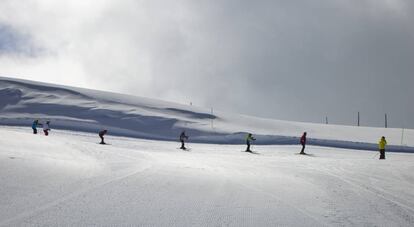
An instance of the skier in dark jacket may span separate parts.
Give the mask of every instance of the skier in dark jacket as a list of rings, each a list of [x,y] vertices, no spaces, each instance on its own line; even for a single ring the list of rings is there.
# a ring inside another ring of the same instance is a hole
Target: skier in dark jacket
[[[185,143],[184,141],[189,139],[188,138],[188,137],[185,133],[185,131],[181,131],[183,132],[181,133],[179,139],[181,143],[181,145],[180,149],[186,150]]]
[[[106,130],[107,129],[103,130],[99,132],[99,136],[101,139],[100,145],[101,144],[106,144],[104,141],[104,135],[107,134],[108,131]]]
[[[306,141],[306,137],[307,133],[305,132],[304,132],[300,140],[301,146],[302,144],[302,149],[300,153],[301,154],[307,154],[303,151],[305,150]]]
[[[256,140],[252,135],[250,132],[246,137],[246,146],[247,144],[246,152],[253,152],[250,150],[251,142],[251,141],[255,141]]]
[[[33,134],[37,134],[37,128],[38,126],[42,126],[43,125],[39,123],[39,120],[35,120],[32,124]]]

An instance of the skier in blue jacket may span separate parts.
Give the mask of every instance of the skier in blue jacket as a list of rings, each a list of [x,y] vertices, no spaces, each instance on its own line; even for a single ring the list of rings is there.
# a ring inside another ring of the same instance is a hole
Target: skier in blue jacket
[[[32,124],[33,134],[37,134],[37,127],[40,125],[41,127],[41,124],[39,122],[39,120],[35,120]]]

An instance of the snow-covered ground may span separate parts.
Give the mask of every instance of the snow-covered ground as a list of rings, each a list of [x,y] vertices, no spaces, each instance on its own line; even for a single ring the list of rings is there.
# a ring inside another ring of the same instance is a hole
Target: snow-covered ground
[[[253,146],[259,154],[241,152],[245,146],[237,145],[190,144],[191,152],[178,150],[179,143],[109,136],[105,139],[112,145],[99,145],[97,135],[83,132],[52,130],[49,137],[31,134],[30,128],[24,128],[0,126],[0,226],[220,226],[414,226],[414,153],[388,153],[386,160],[378,160],[377,152],[310,146],[306,149],[310,156],[297,155],[300,148],[296,146]]]
[[[314,145],[347,148],[376,150],[378,141],[381,136],[386,136],[389,146],[389,151],[414,152],[414,130],[406,129],[362,127],[335,125],[316,124],[265,119],[218,111],[211,113],[210,109],[161,101],[157,100],[93,90],[15,79],[0,77],[0,125],[30,126],[34,119],[40,119],[40,121],[51,120],[51,127],[61,129],[89,132],[95,132],[104,128],[109,129],[110,135],[115,135],[149,139],[174,141],[184,128],[190,136],[193,142],[220,144],[243,144],[246,132],[251,132],[258,138],[257,143],[262,144],[297,144],[299,138],[304,131],[308,131],[309,143]]]

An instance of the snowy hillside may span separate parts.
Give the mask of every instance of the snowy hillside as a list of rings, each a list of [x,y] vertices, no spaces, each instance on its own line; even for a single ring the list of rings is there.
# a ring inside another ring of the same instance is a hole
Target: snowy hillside
[[[52,120],[52,128],[91,132],[95,132],[104,128],[109,129],[110,135],[114,135],[161,140],[176,140],[177,136],[181,130],[185,129],[190,136],[192,142],[231,144],[239,144],[244,143],[245,132],[250,132],[256,135],[258,144],[298,144],[298,138],[304,131],[308,131],[309,143],[315,145],[347,148],[368,149],[374,150],[378,148],[376,144],[380,136],[386,136],[389,144],[397,146],[390,146],[388,150],[412,152],[414,144],[414,130],[393,129],[315,124],[273,120],[220,112],[215,112],[211,114],[209,109],[120,94],[48,84],[30,81],[0,77],[0,125],[27,126],[29,131],[33,119]]]
[[[112,145],[99,145],[98,135],[71,131],[52,130],[50,136],[34,135],[26,128],[0,126],[0,226],[253,226],[414,226],[414,155],[405,153],[389,153],[386,160],[380,162],[374,152],[310,146],[307,151],[313,156],[296,155],[300,146],[253,146],[260,154],[240,152],[245,146],[238,145],[191,144],[191,152],[179,150],[176,142],[137,139],[109,136],[105,139]]]

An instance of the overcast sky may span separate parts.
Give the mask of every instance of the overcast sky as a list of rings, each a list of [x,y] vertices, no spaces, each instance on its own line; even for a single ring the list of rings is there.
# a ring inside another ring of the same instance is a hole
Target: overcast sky
[[[163,0],[70,0],[0,0],[0,75],[125,93],[214,108],[225,111],[286,120],[313,122],[324,122],[327,115],[330,123],[356,125],[357,111],[361,111],[361,125],[384,126],[384,114],[389,113],[389,127],[403,127],[414,128],[414,0],[292,0],[249,1],[235,0]]]

